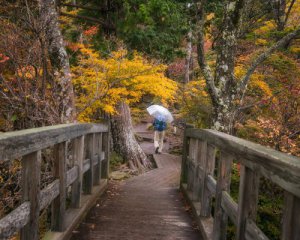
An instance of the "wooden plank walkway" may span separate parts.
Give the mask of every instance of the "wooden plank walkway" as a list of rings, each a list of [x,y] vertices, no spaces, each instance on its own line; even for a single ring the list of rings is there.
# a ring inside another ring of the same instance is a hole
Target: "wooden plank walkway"
[[[128,240],[201,240],[200,232],[194,228],[190,214],[186,211],[184,203],[179,191],[179,182],[181,162],[181,157],[176,156],[165,153],[158,155],[154,155],[158,168],[150,171],[142,175],[134,177],[123,182],[119,185],[116,193],[97,207],[92,208],[84,221],[73,234],[71,240],[117,240],[121,239]],[[144,141],[141,145],[144,151],[148,154],[153,153],[153,143]],[[139,129],[135,132],[146,132],[146,125],[141,125]]]
[[[139,240],[143,239],[150,240],[179,240],[187,239],[192,240],[197,239],[201,239],[200,234],[197,230],[192,227],[192,221],[190,216],[185,210],[184,204],[181,199],[178,187],[179,182],[180,158],[169,154],[157,155],[159,168],[125,181],[120,187],[118,191],[118,195],[105,202],[102,206],[93,208],[90,212],[85,220],[75,232],[72,237],[72,240],[94,239],[111,240],[118,239]]]

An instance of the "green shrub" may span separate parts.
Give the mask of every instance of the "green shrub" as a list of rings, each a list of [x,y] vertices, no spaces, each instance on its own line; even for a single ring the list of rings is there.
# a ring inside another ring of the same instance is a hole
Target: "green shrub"
[[[117,168],[122,164],[124,163],[124,159],[119,155],[115,152],[112,152],[110,156],[110,170],[112,171],[117,169],[115,168]]]

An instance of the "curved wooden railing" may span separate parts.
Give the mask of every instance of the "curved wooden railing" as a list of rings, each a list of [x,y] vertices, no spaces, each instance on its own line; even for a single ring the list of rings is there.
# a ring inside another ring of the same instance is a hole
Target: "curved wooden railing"
[[[0,239],[6,239],[20,231],[20,240],[35,240],[39,239],[39,212],[51,204],[51,225],[52,231],[46,234],[45,238],[52,239],[62,239],[70,235],[73,229],[100,193],[104,191],[107,183],[109,163],[109,133],[107,124],[65,124],[55,126],[38,128],[13,132],[4,133],[0,135],[0,162],[21,159],[22,171],[21,177],[22,203],[10,213],[0,220]],[[52,146],[54,159],[53,174],[55,180],[44,189],[40,189],[41,159],[41,151]],[[71,201],[70,206],[67,210],[66,202],[67,189],[71,188]],[[66,169],[67,160],[70,166],[69,170]],[[72,148],[70,152],[68,146]]]
[[[284,202],[281,239],[286,240],[293,240],[300,239],[300,159],[271,149],[254,143],[212,130],[203,130],[190,128],[185,131],[181,180],[181,187],[187,198],[191,204],[204,238],[217,240],[226,239],[226,231],[228,216],[236,227],[236,239],[241,240],[264,240],[268,239],[256,224],[257,204],[259,191],[260,177],[262,176],[268,179],[277,185],[285,191],[285,200]],[[230,183],[233,160],[241,164],[239,190],[238,203],[233,200],[230,195]],[[213,218],[211,213],[212,205],[212,198],[215,198]],[[218,154],[218,165],[215,169],[216,151]],[[213,176],[216,170],[218,176]]]

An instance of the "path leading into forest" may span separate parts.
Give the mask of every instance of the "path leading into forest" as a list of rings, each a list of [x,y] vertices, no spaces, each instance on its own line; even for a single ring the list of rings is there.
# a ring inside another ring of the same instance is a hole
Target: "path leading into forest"
[[[122,239],[129,240],[185,240],[201,239],[199,231],[193,227],[192,219],[186,208],[180,193],[178,189],[180,172],[181,158],[167,153],[158,155],[154,155],[158,168],[141,175],[131,178],[118,184],[113,184],[104,201],[99,199],[98,204],[90,210],[86,218],[81,224],[77,230],[73,232],[72,240],[86,240],[90,239],[95,240],[99,239],[104,240]],[[137,134],[143,137],[146,141],[142,142],[141,146],[148,154],[153,152],[153,143],[147,140],[147,136],[152,136],[152,133],[147,131],[146,123],[136,126]]]

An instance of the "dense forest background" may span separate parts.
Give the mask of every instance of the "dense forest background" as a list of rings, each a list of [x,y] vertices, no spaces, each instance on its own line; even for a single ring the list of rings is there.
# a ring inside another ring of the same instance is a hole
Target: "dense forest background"
[[[223,32],[231,30],[223,24],[226,18],[222,1],[197,2],[173,1],[74,1],[62,1],[55,5],[53,1],[19,1],[5,1],[1,8],[1,37],[0,46],[1,96],[0,127],[1,131],[15,130],[77,120],[82,121],[96,121],[100,110],[110,114],[116,113],[116,104],[124,98],[136,114],[146,100],[163,103],[175,109],[183,120],[195,124],[199,127],[212,127],[217,106],[200,59],[205,55],[207,64],[217,76],[220,67],[221,51],[225,49]],[[241,98],[230,99],[235,109],[231,112],[233,117],[227,125],[231,126],[230,130],[233,134],[254,140],[282,151],[299,155],[299,42],[297,34],[273,51],[268,58],[257,66]],[[249,1],[241,11],[242,19],[232,47],[235,51],[227,67],[232,68],[234,76],[227,81],[240,81],[254,59],[285,36],[296,31],[299,26],[299,1]],[[216,76],[215,85],[221,90],[221,81],[224,77]],[[57,15],[49,17],[51,4]],[[63,49],[67,53],[59,59],[57,54]],[[201,43],[202,39],[205,53],[201,54]],[[202,3],[205,13],[201,13]],[[63,41],[59,47],[58,41]],[[68,110],[66,106],[73,108]]]
[[[118,0],[2,0],[0,8],[0,131],[4,132],[70,122],[100,122],[103,116],[108,117],[111,124],[113,148],[133,169],[144,170],[151,165],[135,139],[132,126],[146,114],[145,108],[153,103],[162,104],[171,109],[176,117],[176,125],[181,126],[188,122],[200,128],[212,128],[244,138],[292,155],[300,156],[300,29],[300,0],[251,0],[222,1],[128,0],[124,1]],[[15,181],[19,166],[1,166],[0,186],[9,199]],[[260,210],[272,219],[280,209],[281,199],[273,202],[262,199],[269,207]],[[265,183],[269,198],[281,195]],[[278,235],[276,226],[271,226],[270,234],[275,239]],[[8,200],[1,203],[7,206],[13,206],[14,202]],[[234,176],[238,176],[238,165]]]

